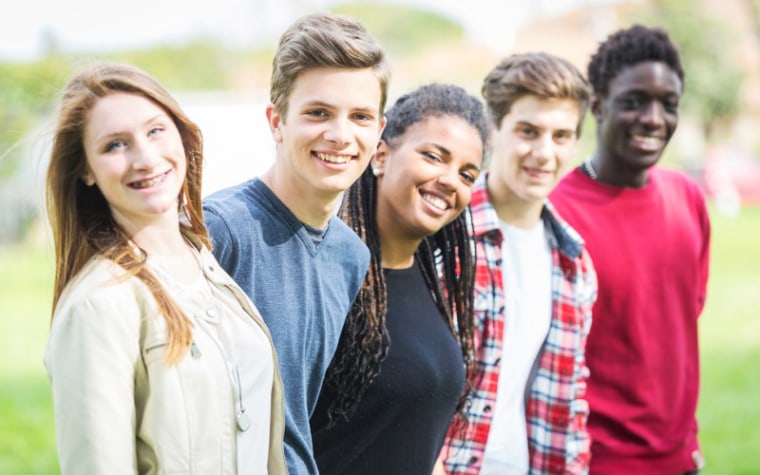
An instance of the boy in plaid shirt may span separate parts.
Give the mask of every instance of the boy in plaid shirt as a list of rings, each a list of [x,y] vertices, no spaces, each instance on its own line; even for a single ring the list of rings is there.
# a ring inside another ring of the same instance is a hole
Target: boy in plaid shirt
[[[486,77],[482,90],[493,124],[489,170],[474,185],[471,204],[477,251],[475,299],[477,370],[465,427],[452,427],[440,456],[449,474],[543,474],[586,473],[589,461],[589,438],[585,427],[589,408],[584,398],[588,372],[584,357],[584,346],[591,323],[591,308],[596,296],[596,278],[591,261],[578,234],[563,221],[546,198],[558,182],[575,151],[590,94],[587,82],[572,64],[554,56],[542,53],[514,55],[503,60]]]

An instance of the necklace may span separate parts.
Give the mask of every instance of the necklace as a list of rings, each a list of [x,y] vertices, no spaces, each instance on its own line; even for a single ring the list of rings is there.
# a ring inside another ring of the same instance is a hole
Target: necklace
[[[585,161],[584,160],[583,166],[585,170],[588,174],[593,180],[598,180],[598,176],[591,163],[591,158],[590,158]]]

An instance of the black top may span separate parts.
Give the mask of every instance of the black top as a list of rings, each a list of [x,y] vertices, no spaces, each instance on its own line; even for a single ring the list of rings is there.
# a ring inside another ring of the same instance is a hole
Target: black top
[[[431,473],[464,386],[464,366],[459,346],[434,302],[417,263],[410,268],[397,270],[385,269],[388,300],[387,326],[391,340],[388,354],[375,381],[371,384],[350,420],[346,422],[342,420],[327,430],[327,409],[335,394],[324,386],[311,422],[315,458],[322,475],[344,474],[351,475],[418,475]]]

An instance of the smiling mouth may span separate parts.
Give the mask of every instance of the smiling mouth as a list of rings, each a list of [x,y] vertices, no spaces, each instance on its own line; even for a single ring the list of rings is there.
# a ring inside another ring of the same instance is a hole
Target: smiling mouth
[[[433,206],[433,207],[442,211],[446,211],[449,207],[446,201],[436,196],[426,193],[422,193],[422,199],[426,202]]]
[[[135,189],[143,189],[151,187],[156,185],[163,181],[170,172],[168,171],[164,173],[157,176],[153,178],[140,181],[136,181],[128,184],[128,186]]]
[[[638,135],[633,134],[632,139],[636,142],[648,148],[659,148],[664,141],[661,137]]]
[[[316,155],[320,160],[330,163],[337,164],[343,164],[347,163],[351,160],[352,156],[350,155],[337,155],[329,154],[322,152],[317,152]]]

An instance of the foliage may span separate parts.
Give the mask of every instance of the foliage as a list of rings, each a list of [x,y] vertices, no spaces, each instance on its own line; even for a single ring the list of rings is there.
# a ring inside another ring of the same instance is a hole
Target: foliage
[[[130,63],[145,70],[155,77],[170,91],[191,90],[209,90],[225,88],[232,64],[227,50],[210,40],[197,39],[189,43],[181,46],[160,46],[145,50],[120,52],[109,55],[108,59],[116,61]]]
[[[637,18],[641,23],[665,29],[679,49],[685,73],[685,93],[682,103],[682,110],[687,114],[698,118],[703,125],[708,137],[713,126],[719,121],[733,118],[739,110],[738,91],[745,74],[739,67],[735,52],[736,37],[734,31],[727,25],[709,17],[691,3],[678,0],[653,0],[653,9]]]
[[[62,84],[71,73],[71,65],[66,58],[56,55],[43,60],[18,64],[0,63],[0,181],[8,177],[16,170],[21,155],[14,152],[14,148],[22,139],[36,120],[48,110],[58,91],[58,85]]]
[[[464,28],[456,22],[438,14],[423,10],[405,6],[374,3],[353,3],[336,6],[332,8],[332,12],[348,15],[357,19],[363,23],[367,29],[386,49],[392,55],[397,56],[418,53],[424,49],[435,48],[440,48],[442,44],[460,41],[464,39]]]

